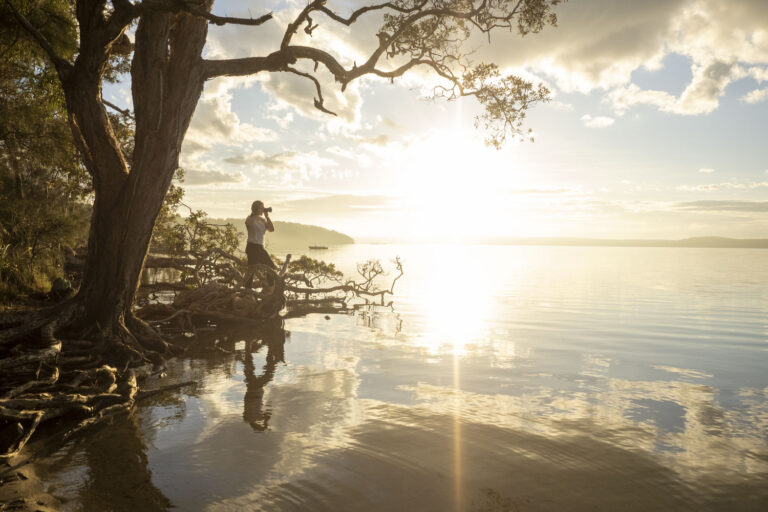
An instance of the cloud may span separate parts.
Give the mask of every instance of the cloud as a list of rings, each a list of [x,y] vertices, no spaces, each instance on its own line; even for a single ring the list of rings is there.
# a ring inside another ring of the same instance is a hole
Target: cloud
[[[768,87],[765,88],[753,90],[742,97],[741,100],[746,103],[753,104],[761,102],[768,98]]]
[[[693,186],[683,185],[677,187],[677,190],[693,192],[709,192],[727,189],[731,190],[734,189],[754,189],[768,187],[768,181],[756,182],[745,183],[729,182],[705,184],[697,185]]]
[[[618,114],[636,105],[649,105],[674,114],[685,115],[706,114],[716,109],[727,85],[748,75],[760,83],[768,81],[768,3],[763,0],[741,0],[735,3],[712,0],[652,0],[641,2],[630,0],[581,0],[561,4],[558,8],[559,28],[546,28],[541,34],[532,34],[521,40],[517,34],[497,35],[492,46],[480,48],[477,53],[486,60],[492,60],[507,68],[520,67],[540,76],[551,77],[558,88],[564,91],[588,93],[595,90],[605,91]],[[691,63],[691,78],[678,96],[666,90],[646,90],[633,83],[633,73],[638,70],[658,71],[662,69],[665,57],[672,54],[683,56]],[[745,101],[763,101],[768,95],[763,88],[746,94]],[[513,44],[515,52],[508,51]]]
[[[708,173],[713,173],[716,171],[712,168],[700,168],[698,171],[701,173],[705,173],[710,174]]]
[[[212,145],[208,144],[202,140],[195,140],[194,138],[186,137],[183,143],[183,153],[185,157],[195,157],[208,151],[212,149]]]
[[[201,146],[210,146],[214,144],[225,144],[272,141],[278,138],[274,131],[242,122],[239,117],[232,109],[232,96],[231,89],[237,87],[237,83],[231,83],[228,88],[205,94],[198,104],[188,132],[187,137],[192,143]]]
[[[376,116],[376,120],[379,124],[391,129],[400,131],[406,128],[389,117],[385,116]]]
[[[719,98],[723,94],[725,87],[735,79],[744,76],[744,70],[731,64],[717,61],[706,66],[694,66],[693,73],[693,79],[680,96],[676,97],[668,92],[656,90],[645,90],[632,83],[625,86],[615,88],[607,95],[607,99],[616,113],[622,114],[635,105],[647,105],[654,106],[662,111],[682,115],[694,115],[710,113],[719,106]]]
[[[323,93],[324,107],[337,115],[335,116],[322,112],[315,107],[317,96],[316,88],[313,82],[306,78],[288,73],[273,73],[265,77],[262,83],[262,88],[276,99],[275,110],[291,110],[305,117],[323,122],[332,134],[342,131],[359,129],[361,122],[362,99],[357,82],[352,84],[342,93],[338,85],[330,74],[321,69],[314,75],[318,78]],[[310,66],[305,72],[312,71]]]
[[[256,149],[256,151],[232,153],[229,157],[224,158],[223,162],[232,165],[250,167],[256,183],[260,185],[301,186],[311,180],[333,177],[347,177],[350,173],[345,169],[339,169],[338,161],[321,156],[315,151],[286,151],[269,154]]]
[[[614,124],[614,119],[610,117],[601,116],[595,117],[589,115],[585,115],[580,119],[586,127],[593,128],[602,128],[610,126]]]
[[[311,212],[318,215],[337,214],[345,214],[376,210],[392,210],[400,207],[397,199],[383,195],[336,194],[291,200],[281,203],[280,207],[288,213],[293,211],[302,212]]]
[[[580,194],[584,192],[581,187],[572,187],[570,188],[529,188],[523,189],[515,188],[508,191],[511,194],[522,195],[545,196],[550,196],[569,195]]]
[[[572,104],[567,103],[556,100],[555,100],[548,102],[546,105],[557,110],[570,111],[572,111],[574,108]]]
[[[280,108],[273,105],[270,109],[275,110],[278,112],[266,114],[264,117],[267,119],[270,119],[276,122],[281,129],[286,129],[290,126],[294,119],[294,116],[292,112],[279,112]]]
[[[183,184],[191,186],[216,184],[235,183],[241,183],[245,181],[245,176],[241,173],[237,173],[231,174],[213,170],[185,170],[185,175]]]
[[[682,202],[673,205],[677,208],[685,210],[708,211],[750,212],[768,212],[768,201],[720,200],[704,200],[700,201]]]

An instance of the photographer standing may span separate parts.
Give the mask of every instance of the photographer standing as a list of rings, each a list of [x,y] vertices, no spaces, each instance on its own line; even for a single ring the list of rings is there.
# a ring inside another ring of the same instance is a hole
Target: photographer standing
[[[276,266],[264,248],[264,236],[266,231],[274,232],[274,226],[269,217],[272,208],[265,208],[262,201],[258,200],[252,203],[251,214],[246,218],[245,223],[247,229],[248,237],[246,248],[246,254],[248,259],[249,275],[244,286],[250,287],[252,282],[253,274],[253,267],[257,264],[263,264],[268,266],[273,269],[277,268]]]

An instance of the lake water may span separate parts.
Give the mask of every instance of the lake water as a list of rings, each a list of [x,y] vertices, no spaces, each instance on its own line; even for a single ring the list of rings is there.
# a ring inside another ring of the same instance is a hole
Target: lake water
[[[399,511],[768,510],[768,251],[728,249],[355,245],[311,253],[352,271],[355,262],[378,256],[385,263],[398,254],[404,261],[406,275],[396,283],[393,309],[376,308],[353,315],[315,315],[287,320],[260,335],[243,329],[218,335],[234,352],[174,362],[164,383],[198,378],[199,385],[147,399],[132,416],[82,437],[35,464],[34,470],[67,510],[210,510],[321,511],[394,510]]]

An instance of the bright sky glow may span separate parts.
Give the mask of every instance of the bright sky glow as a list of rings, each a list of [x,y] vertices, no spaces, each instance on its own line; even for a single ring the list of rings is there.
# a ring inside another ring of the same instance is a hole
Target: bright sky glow
[[[551,87],[553,102],[532,108],[525,125],[535,130],[535,142],[514,142],[498,152],[483,146],[484,134],[472,127],[477,106],[471,99],[448,103],[424,101],[422,91],[435,81],[425,74],[416,74],[391,83],[375,79],[361,80],[342,94],[329,78],[324,84],[328,106],[340,114],[334,119],[312,108],[313,86],[298,76],[277,74],[209,81],[185,141],[182,157],[187,203],[216,217],[245,217],[254,198],[275,206],[274,219],[315,224],[345,232],[359,240],[461,240],[532,236],[624,238],[678,238],[711,235],[751,238],[768,237],[768,40],[768,1],[756,0],[723,3],[712,0],[578,0],[559,6],[560,27],[522,38],[512,34],[499,34],[490,46],[477,40],[477,59],[490,60]],[[304,1],[281,2],[216,2],[215,11],[233,16],[275,11],[277,18],[261,27],[212,27],[207,52],[213,58],[266,54],[277,46],[286,21]],[[339,31],[330,20],[318,20],[321,26],[303,44],[316,44],[352,61],[375,42],[374,29]],[[104,89],[107,100],[130,106],[129,84]],[[329,1],[328,6],[346,14],[359,2]]]

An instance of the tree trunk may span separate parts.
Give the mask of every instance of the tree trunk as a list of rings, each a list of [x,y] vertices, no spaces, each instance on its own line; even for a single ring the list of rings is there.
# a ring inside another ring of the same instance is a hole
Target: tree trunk
[[[131,187],[125,186],[117,198],[106,200],[97,192],[91,224],[86,267],[78,298],[85,308],[80,320],[84,323],[111,330],[115,321],[122,324],[133,303],[150,240],[155,220],[162,204],[165,190],[158,189],[151,197],[144,196],[137,202],[137,192]]]
[[[76,300],[79,306],[77,323],[82,326],[96,326],[100,331],[120,335],[138,328],[131,312],[155,222],[178,164],[182,141],[203,89],[204,79],[201,54],[207,33],[207,21],[187,15],[149,12],[141,17],[136,33],[135,50],[131,73],[136,125],[134,152],[129,169],[116,142],[102,104],[100,82],[95,88],[91,76],[84,70],[85,83],[74,84],[66,90],[73,129],[86,163],[93,176],[95,197],[89,237],[87,262],[82,284]]]

